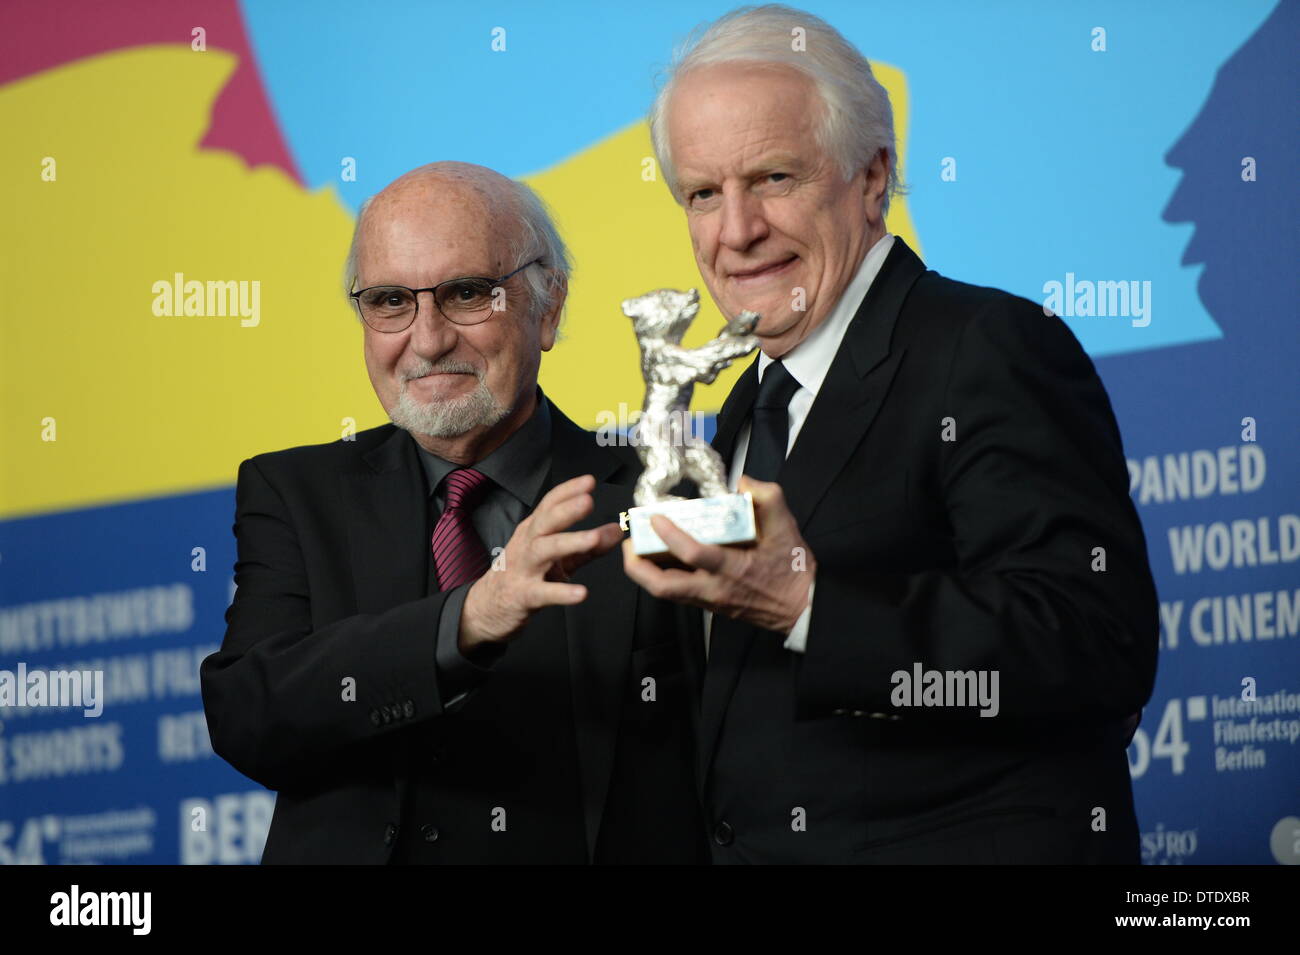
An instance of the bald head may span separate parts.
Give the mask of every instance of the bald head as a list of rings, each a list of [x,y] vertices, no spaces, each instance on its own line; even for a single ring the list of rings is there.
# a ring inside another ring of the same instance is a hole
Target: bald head
[[[529,187],[484,166],[454,161],[438,161],[407,172],[361,205],[345,267],[345,285],[348,290],[391,282],[386,278],[369,274],[364,267],[374,248],[383,245],[386,258],[392,245],[410,244],[416,233],[438,236],[439,241],[462,245],[477,242],[491,246],[492,268],[475,274],[501,276],[535,259],[542,259],[542,269],[529,269],[524,276],[533,311],[547,306],[557,290],[566,286],[570,267],[566,249],[543,202]]]
[[[381,236],[394,220],[413,217],[432,222],[453,218],[467,217],[480,224],[480,228],[507,247],[518,245],[520,211],[514,182],[490,169],[461,162],[439,162],[422,166],[401,176],[366,203],[358,219],[356,241],[364,246],[368,240]]]
[[[416,168],[397,178],[374,197],[376,201],[431,186],[475,192],[487,201],[492,201],[513,192],[517,184],[511,179],[485,166],[455,161],[438,161]]]

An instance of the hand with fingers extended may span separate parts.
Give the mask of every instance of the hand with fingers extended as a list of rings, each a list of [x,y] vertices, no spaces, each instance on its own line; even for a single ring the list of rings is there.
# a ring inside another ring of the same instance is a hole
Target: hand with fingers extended
[[[806,608],[816,563],[785,501],[780,484],[757,481],[743,475],[737,491],[752,493],[758,530],[758,544],[745,548],[701,544],[662,515],[652,515],[650,524],[672,554],[686,569],[660,567],[650,560],[636,555],[630,540],[623,544],[624,568],[629,577],[655,597],[698,606],[728,617],[741,619],[762,628],[788,634]]]
[[[463,654],[485,643],[508,643],[521,633],[533,613],[547,606],[580,604],[588,594],[585,586],[568,582],[570,574],[589,561],[614,549],[623,536],[616,522],[580,531],[566,531],[593,511],[595,478],[585,474],[553,487],[514,532],[494,566],[471,586],[462,609],[458,645]]]

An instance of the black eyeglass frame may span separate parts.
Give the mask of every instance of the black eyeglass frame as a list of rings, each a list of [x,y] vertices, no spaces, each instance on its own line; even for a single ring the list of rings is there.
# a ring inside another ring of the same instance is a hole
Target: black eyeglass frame
[[[448,316],[438,303],[437,289],[454,283],[477,280],[486,282],[495,288],[519,273],[534,265],[541,265],[543,258],[539,257],[498,278],[490,278],[483,276],[462,276],[446,280],[433,287],[416,289],[398,285],[386,285],[372,286],[349,292],[349,297],[353,300],[362,321],[373,330],[382,334],[391,334],[403,332],[412,326],[418,316],[419,306],[419,293],[428,292],[433,294],[435,308],[451,323],[463,326],[473,326],[487,321],[493,310],[490,306],[483,310],[483,317],[471,322],[459,321]],[[410,292],[415,303],[415,308],[407,325],[396,329],[379,329],[367,321],[361,307],[359,297],[367,291],[386,288],[404,290]]]

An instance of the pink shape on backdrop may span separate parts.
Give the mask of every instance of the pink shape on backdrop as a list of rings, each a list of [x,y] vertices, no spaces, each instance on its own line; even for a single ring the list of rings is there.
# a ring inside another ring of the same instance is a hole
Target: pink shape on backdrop
[[[128,4],[105,3],[101,0],[7,0],[0,7],[0,85],[76,60],[117,49],[159,43],[190,45],[193,27],[205,28],[207,48],[227,50],[240,58],[237,68],[214,103],[211,124],[200,145],[238,153],[251,166],[269,164],[279,167],[301,185],[302,181],[270,106],[236,0],[133,0]]]

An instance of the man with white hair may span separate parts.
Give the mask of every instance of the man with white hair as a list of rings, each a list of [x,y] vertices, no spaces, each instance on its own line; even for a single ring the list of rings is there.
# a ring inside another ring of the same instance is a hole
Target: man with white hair
[[[640,467],[633,450],[600,446],[543,395],[537,383],[541,354],[553,346],[567,291],[568,254],[541,201],[525,186],[479,166],[438,162],[402,176],[363,206],[346,268],[370,380],[392,423],[331,443],[258,455],[240,464],[236,496],[237,588],[223,644],[202,666],[202,688],[213,750],[251,778],[278,792],[263,863],[689,863],[707,860],[692,777],[690,701],[681,649],[682,610],[641,593],[625,576],[616,554],[618,513],[628,507]]]
[[[760,352],[721,409],[714,446],[729,463],[732,486],[753,493],[760,541],[750,549],[706,546],[659,516],[653,526],[685,569],[657,566],[623,546],[627,573],[653,594],[705,609],[700,633],[708,654],[701,699],[699,780],[715,862],[860,862],[867,863],[1138,862],[1138,840],[1125,745],[1154,680],[1159,621],[1144,536],[1131,501],[1118,427],[1093,365],[1064,323],[1027,299],[942,278],[885,228],[885,213],[899,187],[891,105],[865,58],[830,25],[803,11],[773,5],[736,10],[707,27],[680,55],[651,112],[652,136],[665,179],[683,209],[700,272],[724,315],[758,311]]]

